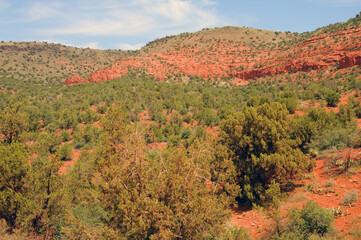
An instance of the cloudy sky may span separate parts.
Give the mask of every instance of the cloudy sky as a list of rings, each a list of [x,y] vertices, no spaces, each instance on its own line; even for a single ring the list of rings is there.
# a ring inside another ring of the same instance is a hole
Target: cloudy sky
[[[203,28],[229,25],[242,26],[281,31],[301,32],[310,31],[328,24],[347,20],[361,11],[361,0],[197,0],[76,0],[0,0],[0,41],[44,41],[80,47],[86,47],[104,49],[137,49],[152,40],[169,35],[197,31]]]

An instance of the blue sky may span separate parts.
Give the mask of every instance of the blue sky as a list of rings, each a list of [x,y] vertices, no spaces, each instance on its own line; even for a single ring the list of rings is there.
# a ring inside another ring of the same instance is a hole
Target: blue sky
[[[80,47],[86,47],[104,49],[137,49],[152,40],[169,35],[197,31],[203,28],[229,25],[236,26],[244,26],[272,30],[298,32],[310,31],[328,24],[348,20],[361,11],[361,0],[224,0],[134,0],[130,1],[124,0],[0,0],[0,41],[44,41]]]

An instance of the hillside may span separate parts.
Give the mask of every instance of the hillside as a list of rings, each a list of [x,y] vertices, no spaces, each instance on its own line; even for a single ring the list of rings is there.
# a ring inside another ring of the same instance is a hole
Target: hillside
[[[222,78],[233,81],[249,80],[265,76],[272,76],[283,73],[302,72],[308,72],[314,70],[322,70],[334,68],[341,69],[361,64],[361,28],[358,24],[361,17],[357,17],[347,23],[331,25],[324,28],[318,29],[311,33],[295,34],[288,32],[276,32],[249,28],[227,27],[207,29],[194,33],[185,33],[175,36],[171,36],[151,42],[141,49],[137,56],[120,59],[110,67],[103,70],[99,70],[86,77],[75,76],[66,80],[66,84],[71,84],[85,82],[98,82],[110,80],[125,75],[131,68],[142,69],[159,80],[172,79],[176,77],[200,77],[206,79]]]
[[[120,58],[128,55],[130,53],[117,50],[97,50],[86,48],[78,48],[66,46],[60,44],[56,44],[39,42],[0,42],[0,75],[10,77],[14,77],[21,80],[37,80],[49,82],[62,82],[67,78],[75,74],[86,76],[98,69],[109,67],[112,63]]]
[[[360,46],[361,30],[358,16],[345,23],[333,24],[310,33],[294,34],[239,27],[223,27],[156,39],[136,52],[109,51],[73,48],[57,44],[37,43],[1,43],[0,54],[5,65],[0,73],[0,239],[208,239],[227,240],[326,239],[361,239],[361,51]]]
[[[103,70],[99,70],[91,74],[86,78],[77,76],[67,79],[65,83],[70,84],[84,82],[100,82],[110,80],[122,76],[128,72],[130,68],[144,69],[149,74],[159,80],[163,80],[177,76],[197,76],[205,79],[219,77],[229,78],[232,72],[235,68],[252,64],[255,58],[262,57],[270,51],[278,46],[284,45],[288,42],[298,40],[297,35],[287,32],[287,33],[241,27],[220,27],[222,28],[207,29],[194,33],[185,33],[175,36],[170,36],[152,41],[144,47],[133,57],[123,58],[114,63],[111,67]]]

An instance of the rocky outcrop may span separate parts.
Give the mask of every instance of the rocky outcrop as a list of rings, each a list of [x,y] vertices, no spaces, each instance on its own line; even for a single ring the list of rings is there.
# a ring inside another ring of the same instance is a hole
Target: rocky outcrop
[[[344,68],[353,66],[357,65],[361,65],[361,51],[359,51],[355,52],[347,53],[339,62],[339,66],[340,68]]]
[[[99,70],[91,74],[90,73],[89,80],[91,82],[96,82],[94,83],[101,82],[102,82],[110,80],[121,77],[127,73],[128,71],[127,69],[121,68],[112,67],[104,70]]]
[[[78,84],[88,82],[90,81],[86,78],[82,77],[78,75],[75,75],[65,80],[65,84],[68,85]]]

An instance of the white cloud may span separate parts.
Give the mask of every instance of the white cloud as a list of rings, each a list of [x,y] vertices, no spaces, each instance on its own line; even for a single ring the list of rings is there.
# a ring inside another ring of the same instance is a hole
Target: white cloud
[[[103,19],[93,18],[89,16],[83,16],[79,19],[74,20],[70,23],[66,23],[65,26],[62,26],[51,29],[41,29],[40,32],[43,33],[58,35],[76,34],[83,35],[91,35],[95,36],[102,35],[113,36],[131,35],[151,28],[152,19],[148,19],[147,16],[139,16],[129,13],[118,11],[119,17],[110,17],[115,14],[109,13],[109,17]]]
[[[122,49],[120,50],[137,50],[144,46],[146,44],[141,43],[137,44],[120,43],[115,45],[116,47],[116,48]]]
[[[61,3],[52,1],[44,2],[34,2],[31,7],[23,11],[26,13],[28,21],[37,21],[41,23],[45,21],[53,26],[49,28],[40,28],[34,29],[38,34],[57,35],[69,35],[74,34],[92,36],[135,36],[151,34],[159,36],[187,31],[195,31],[207,27],[218,25],[222,23],[215,10],[215,2],[208,0],[134,0],[125,4],[115,0],[105,0],[101,1],[95,0],[75,0],[70,4],[65,1]]]
[[[99,49],[103,49],[101,48],[98,42],[77,42],[75,43],[67,40],[51,39],[47,39],[45,40],[41,40],[38,42],[43,42],[59,44],[72,47],[83,48]],[[32,41],[34,40],[30,40],[28,41]]]
[[[86,48],[97,49],[101,49],[101,47],[100,47],[98,42],[89,42],[91,43],[87,43],[83,46],[81,47]]]
[[[196,10],[197,11],[195,6],[190,2],[189,1],[175,0],[162,0],[150,1],[142,0],[143,4],[145,7],[146,12],[149,14],[155,15],[159,17],[164,17],[168,19],[168,20],[175,21],[180,24],[184,21],[188,21],[187,16],[194,14]]]
[[[47,5],[43,3],[39,2],[36,2],[26,10],[21,10],[24,12],[28,15],[27,21],[35,21],[43,19],[51,19],[62,14],[61,10],[62,6],[62,4],[58,2],[51,2]]]
[[[209,0],[201,0],[201,2],[202,4],[207,6],[208,5],[216,5],[217,3],[217,2]]]
[[[54,43],[56,44],[58,43],[62,45],[71,46],[75,46],[68,41],[55,39],[42,39],[44,40],[40,40],[40,42]],[[34,41],[32,40],[27,40],[30,41]]]

